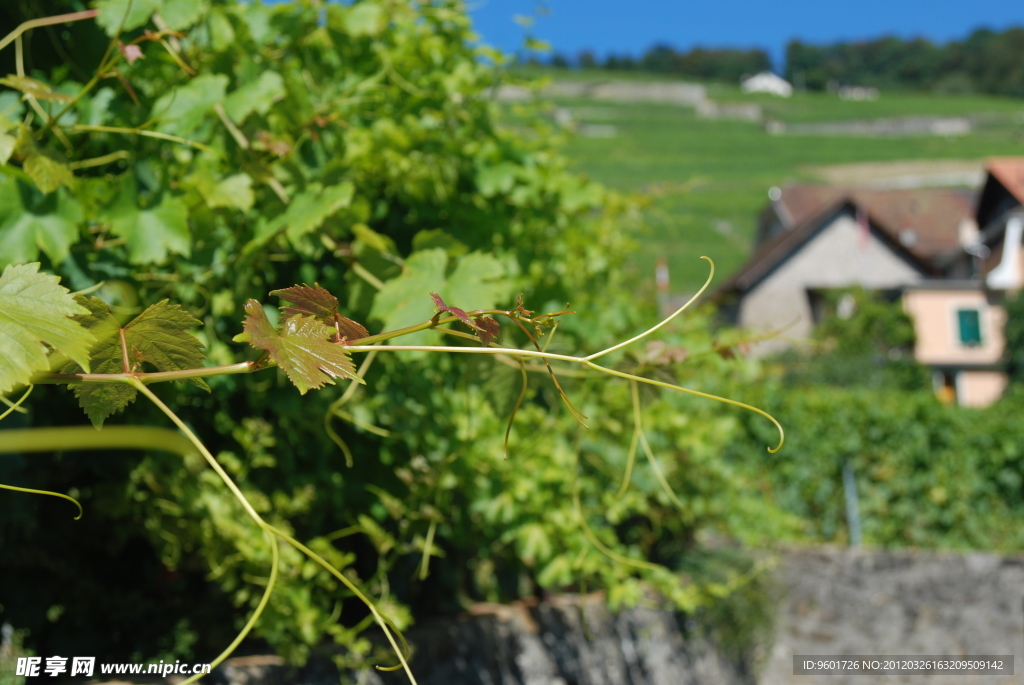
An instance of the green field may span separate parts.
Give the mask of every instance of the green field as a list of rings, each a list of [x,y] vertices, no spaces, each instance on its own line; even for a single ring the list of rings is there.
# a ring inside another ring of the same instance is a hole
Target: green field
[[[961,136],[865,137],[844,136],[771,135],[757,122],[699,118],[691,107],[642,103],[628,104],[590,100],[560,100],[554,103],[571,111],[576,124],[615,126],[616,136],[608,138],[574,135],[564,150],[577,170],[613,188],[651,196],[644,233],[638,236],[638,250],[629,261],[640,278],[653,278],[653,263],[660,254],[669,258],[673,293],[693,292],[707,273],[697,258],[704,253],[715,259],[722,280],[746,259],[757,215],[767,202],[767,189],[787,182],[817,180],[812,167],[838,164],[911,160],[980,160],[992,155],[1024,155],[1024,101],[998,97],[883,93],[877,101],[848,102],[828,93],[799,93],[789,99],[744,95],[736,87],[708,84],[708,97],[721,103],[753,102],[762,106],[765,117],[789,123],[819,122],[913,116],[973,116],[979,123],[971,134]],[[574,78],[619,78],[618,74],[575,73]]]

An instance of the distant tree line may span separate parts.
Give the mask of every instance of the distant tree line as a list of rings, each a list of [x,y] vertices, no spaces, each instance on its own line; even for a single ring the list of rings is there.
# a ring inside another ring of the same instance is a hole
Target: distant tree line
[[[938,45],[922,38],[907,40],[890,36],[870,41],[814,45],[793,40],[787,47],[784,74],[798,89],[819,90],[846,85],[873,86],[884,89],[905,89],[947,92],[975,92],[1024,97],[1024,28],[1011,28],[1001,32],[984,29],[975,31],[964,40]],[[574,60],[556,53],[549,62],[554,66],[621,71],[642,71],[696,79],[735,82],[745,76],[772,69],[771,60],[765,50],[714,49],[698,48],[681,52],[665,44],[658,44],[639,57],[610,54],[602,62],[593,52],[583,51]]]
[[[964,40],[938,45],[921,38],[908,40],[888,36],[871,41],[816,46],[794,41],[787,46],[785,76],[799,86],[822,91],[832,85],[855,85],[949,92],[979,92],[1024,97],[1024,28],[1012,28],[998,33],[987,29],[977,30]]]
[[[588,69],[602,69],[618,71],[638,71],[671,75],[697,79],[735,82],[744,76],[771,69],[771,59],[764,50],[714,49],[696,48],[687,52],[680,52],[665,44],[658,44],[638,59],[628,55],[610,55],[602,62],[590,51],[581,52],[575,61],[578,67]],[[564,56],[556,54],[551,61],[553,66],[570,66],[570,60]]]

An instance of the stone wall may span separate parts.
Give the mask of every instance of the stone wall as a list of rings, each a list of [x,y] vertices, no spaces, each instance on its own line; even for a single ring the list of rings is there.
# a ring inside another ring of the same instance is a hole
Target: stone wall
[[[644,606],[612,615],[599,597],[561,596],[536,604],[477,605],[465,615],[424,620],[407,634],[416,651],[412,666],[420,685],[796,685],[903,683],[930,685],[1019,683],[1020,676],[793,676],[792,667],[794,654],[845,655],[871,654],[973,656],[985,654],[1014,655],[1017,674],[1024,668],[1024,559],[991,554],[813,548],[785,550],[775,570],[778,592],[774,640],[756,674],[747,673],[669,611]],[[337,685],[338,675],[319,663],[296,674],[262,656],[231,659],[218,675],[222,683],[234,685]],[[351,681],[366,685],[388,685],[408,682],[402,673],[367,672],[349,674]]]

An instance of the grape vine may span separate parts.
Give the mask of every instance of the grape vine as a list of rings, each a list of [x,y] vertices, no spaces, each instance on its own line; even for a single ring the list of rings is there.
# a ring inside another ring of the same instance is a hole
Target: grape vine
[[[4,431],[1,453],[76,449],[166,450],[188,460],[198,455],[241,506],[270,547],[269,577],[244,628],[212,663],[220,664],[256,626],[280,584],[289,549],[299,551],[363,602],[393,650],[411,682],[409,652],[395,618],[323,548],[302,542],[243,491],[241,481],[152,387],[175,380],[209,392],[215,378],[277,370],[302,394],[344,381],[349,384],[324,415],[324,430],[352,466],[356,455],[330,423],[336,417],[381,437],[392,434],[345,410],[378,354],[407,352],[482,355],[514,368],[522,384],[508,415],[501,452],[514,463],[509,436],[526,399],[530,374],[544,374],[569,415],[583,428],[590,422],[559,380],[599,373],[629,382],[634,436],[619,494],[628,491],[637,449],[641,447],[664,495],[679,509],[682,504],[659,466],[641,420],[639,386],[675,391],[734,405],[768,418],[784,441],[780,424],[756,407],[597,361],[660,330],[693,305],[712,279],[681,309],[643,333],[583,357],[558,352],[550,343],[569,309],[535,315],[520,298],[505,310],[518,269],[555,263],[558,249],[547,249],[551,227],[611,201],[597,187],[561,171],[546,151],[506,159],[507,147],[489,125],[486,145],[474,130],[455,142],[430,137],[466,121],[486,122],[484,105],[459,110],[462,95],[489,87],[475,52],[447,71],[436,66],[439,110],[424,95],[428,80],[402,76],[420,58],[434,63],[440,35],[460,45],[468,23],[454,7],[372,2],[327,7],[325,28],[318,3],[297,3],[295,17],[272,26],[293,32],[295,55],[318,51],[321,83],[311,88],[311,72],[287,61],[269,26],[291,10],[179,0],[99,0],[97,9],[29,21],[0,41],[0,49],[14,44],[16,72],[0,80],[19,97],[0,100],[0,264],[7,264],[0,278],[0,398],[7,407],[0,420],[23,410],[36,385],[67,385],[94,426]],[[394,194],[403,202],[433,194],[443,203],[435,221],[448,220],[449,201],[471,175],[476,192],[471,201],[489,232],[494,217],[509,213],[507,238],[535,247],[519,258],[478,243],[471,247],[433,225],[411,236],[412,252],[403,260],[393,239],[367,225]],[[109,39],[94,73],[81,83],[53,85],[26,73],[24,33],[31,29],[94,19]],[[305,282],[268,293],[283,302],[277,312],[260,304],[273,264],[284,249],[343,262],[356,283],[342,300],[317,283],[316,272],[273,282]],[[111,260],[109,274],[131,273],[167,285],[129,314],[100,282],[75,283],[81,269],[72,252],[76,245]],[[613,550],[587,522],[576,475],[568,497],[585,546],[571,567],[551,565],[551,574],[575,574],[591,548],[623,565],[661,574],[662,588],[682,587],[682,581],[633,550]],[[428,108],[415,125],[422,140],[378,154],[368,140],[396,140],[393,122],[411,125],[404,103],[386,118],[380,109],[384,85]],[[234,340],[254,348],[249,361],[195,330],[231,315],[240,304],[245,314]],[[142,396],[177,428],[103,425]],[[606,268],[591,236],[576,237],[559,268],[588,274]],[[423,580],[438,553],[439,493],[418,515],[427,528],[416,575]],[[397,191],[368,195],[366,178],[389,183],[399,167],[408,173]],[[110,104],[115,95],[103,82],[118,83],[136,108],[128,113]],[[340,55],[364,71],[340,81],[332,70]],[[82,507],[72,494],[2,485],[9,490],[60,497]],[[385,48],[384,38],[401,47],[425,43],[396,61]],[[339,134],[362,115],[371,123],[343,142]],[[390,541],[362,516],[354,528]],[[164,86],[168,69],[188,82],[171,90]],[[356,318],[383,322],[383,333],[373,334]],[[533,208],[537,216],[527,221],[508,207]],[[72,293],[48,270],[63,273],[79,292]],[[360,169],[347,179],[332,159]],[[378,488],[382,502],[396,511],[402,505]],[[557,290],[530,300],[564,302]],[[151,161],[162,155],[168,170],[154,173]],[[679,607],[693,604],[682,588],[674,599]],[[272,68],[257,69],[245,46]],[[225,71],[229,53],[245,67]],[[525,336],[531,350],[505,343]],[[409,484],[416,478],[400,468],[395,473]],[[217,575],[230,565],[209,560]],[[134,165],[126,174],[114,175],[122,163]],[[452,345],[426,344],[444,335]],[[200,266],[198,254],[215,256]],[[216,295],[204,288],[222,282]],[[151,20],[157,30],[139,30]]]
[[[767,451],[776,453],[784,443],[783,427],[766,412],[741,402],[594,364],[594,360],[635,343],[668,324],[691,306],[711,283],[715,266],[706,256],[711,269],[705,285],[685,305],[648,330],[599,352],[580,357],[545,352],[536,342],[545,327],[552,327],[567,310],[535,316],[523,306],[521,295],[515,309],[466,311],[446,304],[437,293],[429,293],[437,312],[428,322],[371,336],[362,325],[339,314],[337,298],[321,287],[302,285],[272,292],[294,304],[284,307],[281,326],[272,327],[260,302],[249,300],[242,332],[234,341],[246,342],[261,352],[257,359],[224,366],[203,366],[202,344],[188,331],[200,323],[166,300],[150,307],[121,327],[104,301],[68,292],[55,277],[39,272],[39,263],[7,266],[0,278],[0,340],[14,341],[3,346],[12,361],[0,369],[0,386],[5,392],[28,386],[18,406],[36,384],[66,384],[74,389],[81,406],[98,430],[107,416],[122,410],[141,393],[161,410],[199,452],[266,536],[273,555],[271,573],[262,599],[239,635],[211,664],[215,667],[225,660],[252,629],[272,595],[278,572],[278,538],[295,547],[332,575],[365,604],[387,638],[411,682],[416,682],[407,660],[408,648],[400,631],[353,582],[322,557],[285,532],[267,523],[189,426],[148,387],[153,383],[184,380],[209,390],[203,378],[281,368],[301,394],[341,379],[363,383],[351,359],[352,353],[391,351],[441,352],[508,356],[521,365],[525,389],[527,359],[541,359],[566,407],[585,428],[584,417],[562,390],[550,361],[566,362],[630,381],[634,399],[635,437],[622,489],[626,488],[638,439],[665,490],[676,504],[679,500],[661,474],[642,430],[636,384],[643,383],[741,407],[766,417],[778,428],[779,442]],[[386,341],[427,329],[474,341],[477,346],[380,345]],[[505,348],[493,340],[501,334],[496,316],[504,317],[528,334],[537,350]],[[616,561],[643,568],[659,568],[653,563],[624,557],[608,549],[592,534],[581,515],[581,524],[596,548]],[[53,496],[73,501],[82,516],[82,505],[68,495],[0,484],[0,488]],[[444,327],[460,321],[471,333]],[[574,493],[575,508],[580,509],[578,493]],[[187,685],[202,676],[195,676],[182,683]]]

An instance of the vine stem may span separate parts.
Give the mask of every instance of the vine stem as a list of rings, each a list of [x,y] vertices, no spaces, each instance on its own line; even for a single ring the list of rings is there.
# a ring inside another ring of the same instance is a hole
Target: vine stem
[[[179,417],[154,393],[139,379],[129,375],[123,382],[133,387],[157,406],[179,429],[195,447],[240,503],[250,517],[264,532],[283,539],[333,575],[351,592],[366,605],[383,631],[396,654],[411,683],[417,685],[404,653],[397,643],[389,628],[390,621],[381,615],[372,601],[363,594],[353,582],[324,559],[290,535],[266,522],[255,510],[238,487],[219,463],[183,420]],[[245,636],[258,619],[266,605],[272,587],[270,582],[264,596],[243,632],[230,649],[232,650]],[[185,681],[180,685],[189,685],[199,678],[195,677]],[[218,658],[223,660],[231,653],[227,651]],[[398,632],[399,637],[405,645],[404,637]]]
[[[94,18],[99,15],[99,10],[94,9],[73,13],[30,20],[22,23],[2,39],[0,39],[0,51],[20,36],[26,31],[35,28],[77,21]]]
[[[596,364],[594,360],[642,339],[665,326],[693,304],[708,286],[714,274],[714,263],[710,258],[701,257],[710,264],[710,275],[701,290],[676,311],[648,330],[626,341],[584,357],[551,353],[545,351],[508,348],[498,346],[468,347],[408,345],[381,345],[377,343],[410,333],[435,327],[458,319],[454,317],[429,321],[417,325],[356,340],[361,344],[346,344],[345,348],[349,352],[414,351],[498,355],[559,361],[583,366],[602,373],[735,406],[759,414],[772,422],[779,434],[779,443],[773,448],[768,446],[767,451],[774,454],[781,449],[785,440],[784,429],[774,417],[757,407],[727,398],[665,382],[619,371]],[[146,383],[251,372],[272,366],[272,361],[248,362],[224,366],[153,373],[117,374],[40,374],[32,379],[34,383],[112,382],[125,382],[142,385]],[[512,312],[504,310],[479,310],[470,313],[476,315],[490,313],[506,315],[519,322]]]

